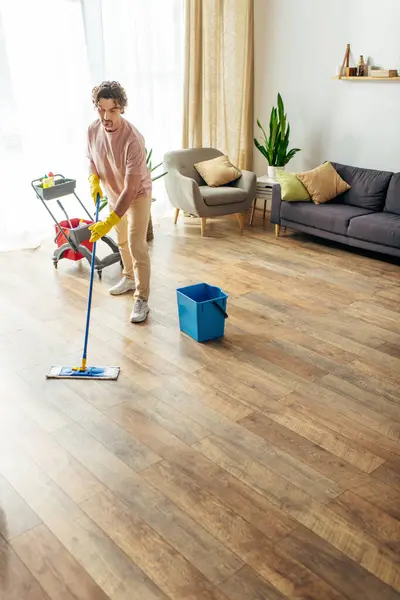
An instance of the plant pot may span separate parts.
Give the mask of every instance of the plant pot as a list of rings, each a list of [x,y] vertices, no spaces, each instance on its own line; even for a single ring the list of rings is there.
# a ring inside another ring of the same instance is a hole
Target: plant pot
[[[285,169],[285,167],[269,166],[268,167],[268,178],[275,181],[277,178],[277,172],[286,170]]]

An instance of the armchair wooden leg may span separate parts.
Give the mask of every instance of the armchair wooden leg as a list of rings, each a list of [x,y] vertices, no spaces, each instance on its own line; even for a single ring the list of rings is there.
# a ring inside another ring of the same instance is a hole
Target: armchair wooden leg
[[[256,203],[257,201],[258,200],[254,199],[251,211],[250,221],[250,225],[253,225],[254,216],[256,207]]]
[[[177,208],[175,210],[174,220],[174,224],[176,225],[178,220],[180,210],[181,209]]]
[[[205,231],[207,219],[206,217],[202,217],[201,220],[201,236],[203,236],[205,235]]]
[[[278,224],[275,224],[275,237],[278,238],[280,234],[280,227],[282,227]]]
[[[241,233],[244,229],[245,223],[245,217],[243,213],[237,213],[238,222],[239,222],[240,229]]]

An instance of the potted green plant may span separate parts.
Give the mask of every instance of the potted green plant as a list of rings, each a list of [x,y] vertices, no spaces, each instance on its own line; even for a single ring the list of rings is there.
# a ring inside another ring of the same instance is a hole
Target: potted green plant
[[[271,111],[269,126],[269,137],[266,133],[258,118],[256,122],[262,133],[262,138],[261,142],[254,138],[254,143],[256,147],[266,159],[268,163],[268,175],[270,179],[275,179],[277,170],[283,170],[288,163],[300,149],[294,148],[289,150],[290,128],[285,112],[284,105],[281,95],[277,95],[277,107],[273,107]]]
[[[151,174],[160,167],[162,163],[156,164],[158,165],[153,166],[152,161],[152,154],[153,150],[151,148],[148,152],[146,148],[146,164]],[[151,213],[150,216],[147,233],[147,241],[151,241],[154,237],[152,221]],[[108,200],[105,196],[100,206],[99,212],[108,204]],[[164,172],[152,178],[152,182],[153,182],[161,178],[168,173]],[[152,203],[157,199],[152,198]]]

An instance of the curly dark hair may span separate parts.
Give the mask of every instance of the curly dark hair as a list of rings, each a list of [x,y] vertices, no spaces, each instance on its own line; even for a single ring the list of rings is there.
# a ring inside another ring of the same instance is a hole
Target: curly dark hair
[[[127,106],[128,102],[126,93],[124,89],[119,82],[115,81],[103,81],[101,84],[93,88],[92,93],[92,100],[94,105],[97,106],[98,102],[101,98],[106,99],[113,99],[115,103],[121,110],[122,113]]]

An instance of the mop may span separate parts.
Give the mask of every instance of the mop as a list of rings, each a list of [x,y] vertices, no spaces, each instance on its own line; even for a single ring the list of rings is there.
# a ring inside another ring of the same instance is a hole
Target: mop
[[[96,242],[93,244],[88,298],[84,344],[81,367],[61,366],[52,366],[46,376],[47,379],[74,379],[115,380],[119,377],[120,367],[112,366],[87,366],[87,354],[91,309],[93,285],[94,278],[95,262]],[[95,221],[97,224],[100,205],[100,197],[98,194],[96,205],[96,214]]]

